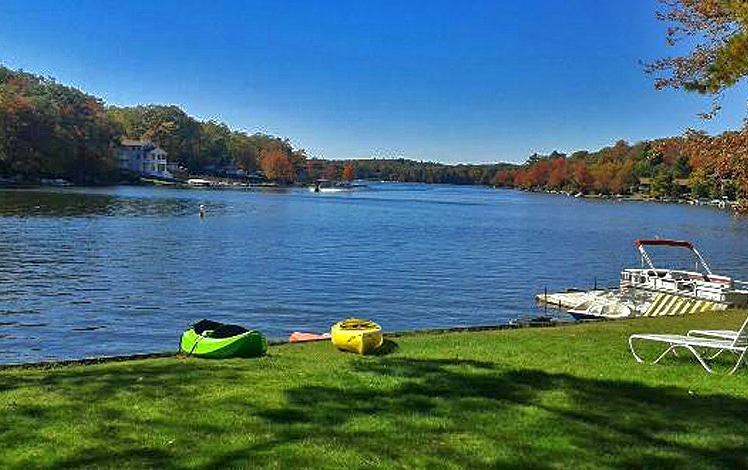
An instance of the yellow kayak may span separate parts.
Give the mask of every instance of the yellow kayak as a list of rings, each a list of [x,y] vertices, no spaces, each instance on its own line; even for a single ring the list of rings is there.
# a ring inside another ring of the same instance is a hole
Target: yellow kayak
[[[332,342],[338,349],[354,352],[362,355],[372,353],[383,344],[383,338],[381,326],[371,321],[359,319],[347,319],[333,325],[331,330]]]

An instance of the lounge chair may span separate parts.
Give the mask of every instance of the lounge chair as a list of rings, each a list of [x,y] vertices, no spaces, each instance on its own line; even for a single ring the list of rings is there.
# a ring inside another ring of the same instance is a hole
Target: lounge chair
[[[724,339],[731,340],[736,338],[738,334],[737,330],[697,330],[690,330],[687,334],[688,336],[697,337],[711,337],[719,339]]]
[[[744,360],[748,349],[748,319],[747,317],[738,331],[722,330],[692,330],[686,335],[654,334],[637,334],[629,336],[629,345],[632,354],[639,364],[645,361],[637,354],[634,347],[634,340],[644,340],[660,342],[668,344],[667,349],[651,364],[656,364],[670,352],[676,353],[677,348],[686,349],[692,353],[707,372],[713,372],[702,356],[700,351],[711,350],[715,352],[706,359],[713,359],[726,350],[737,355],[738,359],[729,374],[733,374]]]
[[[686,334],[691,337],[712,338],[727,340],[733,340],[737,337],[739,332],[736,330],[701,330],[697,329],[695,330],[691,330]],[[719,350],[713,354],[706,359],[709,360],[714,359],[720,355],[725,350]]]

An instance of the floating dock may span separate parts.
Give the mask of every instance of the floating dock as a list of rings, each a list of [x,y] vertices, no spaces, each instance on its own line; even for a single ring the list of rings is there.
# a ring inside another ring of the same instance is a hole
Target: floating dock
[[[562,310],[566,310],[574,308],[584,303],[592,301],[610,291],[602,290],[580,291],[575,290],[557,293],[543,293],[536,295],[535,300],[541,305],[556,308]]]
[[[647,292],[638,291],[635,298],[629,294],[623,293],[619,290],[593,290],[589,291],[571,291],[556,293],[542,293],[535,296],[536,300],[539,304],[565,311],[572,309],[577,309],[584,305],[605,304],[613,304],[617,303],[624,304],[630,307],[634,316],[650,317],[680,315],[699,312],[712,311],[722,311],[728,308],[728,304],[707,300],[665,293]]]

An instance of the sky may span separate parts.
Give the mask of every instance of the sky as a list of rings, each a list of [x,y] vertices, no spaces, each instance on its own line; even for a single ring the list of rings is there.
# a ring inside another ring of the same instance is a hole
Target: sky
[[[97,96],[112,105],[177,104],[195,118],[220,120],[234,129],[286,137],[310,156],[333,159],[362,158],[405,158],[453,163],[519,162],[536,152],[595,150],[623,139],[631,142],[677,135],[690,127],[715,133],[740,127],[746,114],[746,86],[728,92],[719,118],[704,124],[696,115],[709,109],[709,99],[681,91],[655,91],[652,78],[644,74],[640,63],[678,52],[665,46],[665,25],[655,20],[656,0],[462,0],[255,1],[247,0],[127,0],[1,0],[0,5],[0,64],[48,76]]]

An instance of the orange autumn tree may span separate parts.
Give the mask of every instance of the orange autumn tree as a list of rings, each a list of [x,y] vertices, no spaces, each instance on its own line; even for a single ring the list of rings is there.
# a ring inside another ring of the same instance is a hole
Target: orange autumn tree
[[[511,186],[514,184],[514,172],[507,170],[499,170],[496,174],[494,178],[493,184],[500,187]]]
[[[550,189],[559,190],[565,188],[568,182],[568,172],[566,159],[560,158],[550,161],[550,171],[548,177],[547,185]]]
[[[588,169],[587,164],[584,160],[579,160],[574,164],[573,171],[573,176],[576,187],[579,192],[585,193],[593,186],[594,180]]]
[[[345,166],[343,170],[342,175],[343,180],[350,182],[354,181],[355,175],[355,168],[353,164],[353,163],[348,162]]]
[[[263,151],[260,160],[260,167],[265,174],[268,180],[284,184],[294,183],[295,177],[295,170],[293,165],[288,157],[284,155],[280,149],[272,149],[274,150]]]
[[[611,184],[618,170],[616,163],[608,161],[610,162],[599,162],[591,166],[590,172],[591,172],[593,179],[593,188],[600,194],[611,194]]]
[[[610,186],[611,191],[615,194],[625,194],[639,181],[633,174],[635,163],[631,160],[624,160],[620,164],[614,177],[611,181]]]

